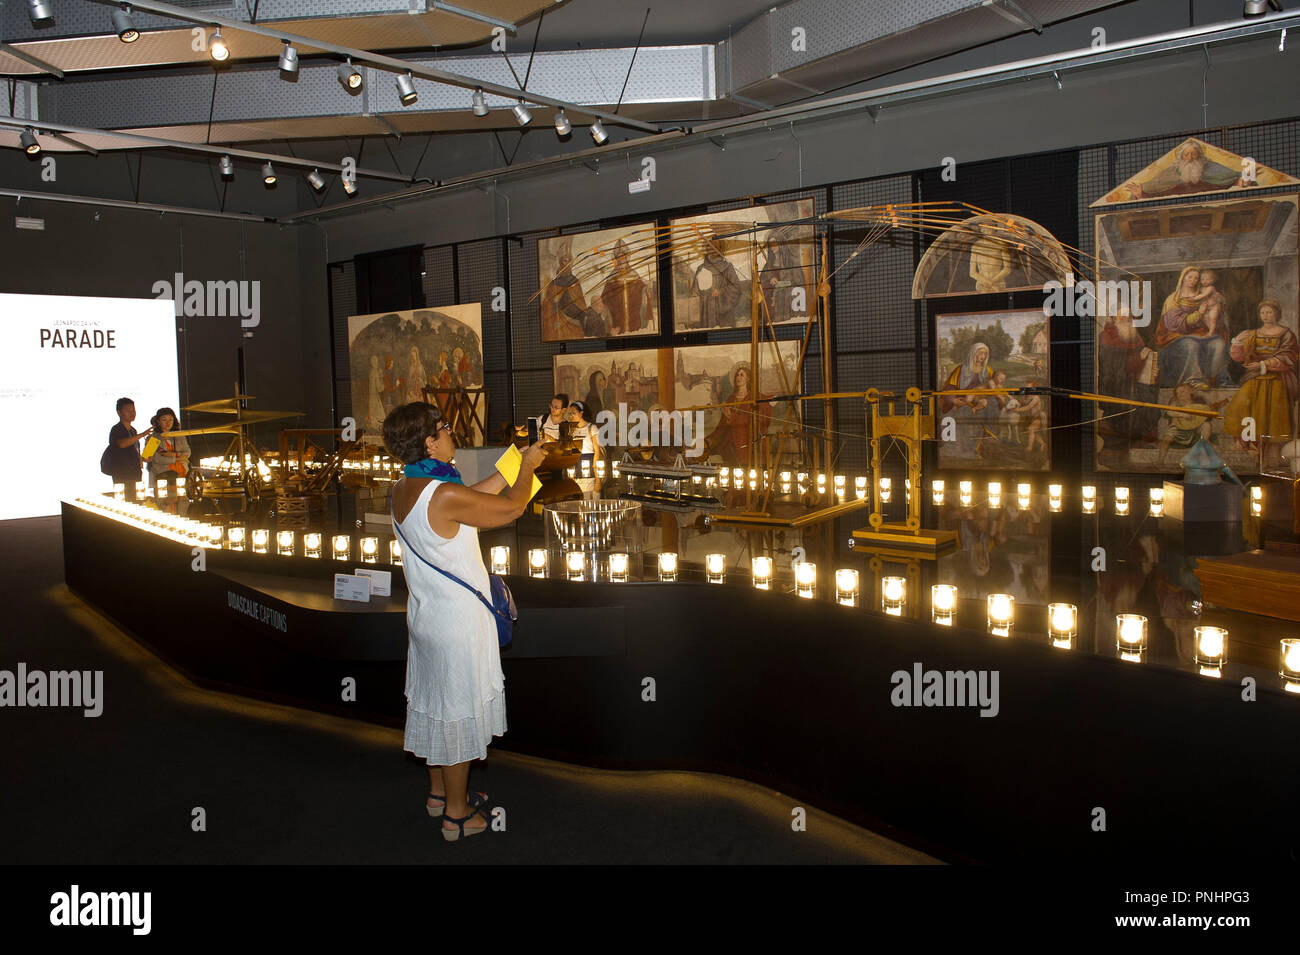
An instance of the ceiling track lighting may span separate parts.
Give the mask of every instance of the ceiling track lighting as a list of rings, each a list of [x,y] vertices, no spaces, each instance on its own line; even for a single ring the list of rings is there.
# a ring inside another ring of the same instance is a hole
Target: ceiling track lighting
[[[396,84],[399,94],[400,101],[403,106],[409,105],[417,101],[418,97],[414,87],[412,74],[410,72],[396,77]]]
[[[221,177],[233,178],[234,174],[234,169],[233,162],[228,155],[223,155],[219,161],[219,169]]]
[[[1282,6],[1280,0],[1244,0],[1243,16],[1249,18],[1262,16],[1266,14],[1271,7],[1275,12],[1282,12]]]
[[[480,117],[488,115],[489,111],[485,96],[481,88],[476,88],[472,97],[472,108],[473,114]]]
[[[262,168],[263,181],[265,185],[270,186],[276,184],[277,178],[271,162],[267,161]]]
[[[212,59],[218,62],[222,62],[228,59],[230,54],[229,48],[224,38],[222,37],[220,27],[217,27],[214,35],[211,39],[209,45],[209,51]]]
[[[529,124],[532,120],[532,115],[526,106],[522,97],[517,104],[512,109],[518,123],[521,127]]]
[[[347,90],[357,90],[361,88],[363,80],[362,75],[353,65],[350,56],[345,63],[339,65],[337,69],[337,74],[340,82]]]
[[[128,4],[124,9],[114,9],[111,14],[113,27],[120,41],[124,43],[132,43],[139,39],[140,35],[139,30],[135,27],[131,14],[131,8]]]
[[[40,153],[41,147],[36,137],[34,131],[30,128],[26,128],[20,134],[20,142],[27,155],[34,156]]]
[[[305,176],[310,185],[318,192],[323,190],[326,185],[324,178],[320,173],[318,169],[314,169]]]
[[[29,0],[29,18],[34,26],[40,22],[53,19],[53,5],[45,0]]]
[[[279,70],[284,73],[296,76],[299,70],[299,57],[298,52],[289,41],[285,41],[284,46],[279,57]]]
[[[572,125],[567,116],[563,108],[556,114],[555,121],[555,127],[558,136],[563,137],[567,136],[571,133]]]
[[[597,146],[602,145],[607,141],[609,136],[598,117],[592,124],[590,128],[590,134]]]

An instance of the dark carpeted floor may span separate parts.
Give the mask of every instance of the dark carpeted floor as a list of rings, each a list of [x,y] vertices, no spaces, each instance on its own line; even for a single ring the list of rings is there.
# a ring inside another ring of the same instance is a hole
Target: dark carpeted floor
[[[0,758],[7,784],[0,787],[0,817],[8,821],[4,856],[9,863],[892,863],[931,863],[929,857],[826,814],[809,809],[806,832],[791,831],[792,800],[776,792],[725,777],[675,772],[612,773],[494,751],[470,780],[504,809],[505,832],[490,832],[460,844],[446,844],[424,809],[425,773],[421,763],[402,753],[399,731],[203,690],[179,675],[74,596],[64,586],[59,519],[0,521],[0,560],[9,572],[2,596],[6,619],[0,644],[0,669],[98,669],[104,672],[104,712],[99,718],[85,718],[80,710],[15,708],[1,711]],[[190,828],[196,806],[206,811],[206,832]],[[141,579],[136,597],[147,610],[150,581]]]

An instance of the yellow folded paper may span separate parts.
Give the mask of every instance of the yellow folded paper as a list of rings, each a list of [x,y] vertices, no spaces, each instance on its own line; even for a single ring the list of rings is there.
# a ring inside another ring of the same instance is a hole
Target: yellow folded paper
[[[510,445],[496,463],[496,470],[506,479],[508,486],[513,486],[518,477],[522,462],[522,455],[516,446]],[[532,489],[530,495],[530,499],[538,493],[543,485],[534,473],[532,477]]]

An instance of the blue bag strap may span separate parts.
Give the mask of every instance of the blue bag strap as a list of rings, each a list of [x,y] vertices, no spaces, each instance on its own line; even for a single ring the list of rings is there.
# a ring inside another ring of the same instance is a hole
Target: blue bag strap
[[[431,568],[465,588],[475,595],[485,607],[496,616],[502,616],[490,602],[475,587],[453,574],[435,565],[414,549],[401,531],[390,504],[390,514],[393,518],[394,529],[402,541],[403,547],[409,552],[413,554],[421,561]]]

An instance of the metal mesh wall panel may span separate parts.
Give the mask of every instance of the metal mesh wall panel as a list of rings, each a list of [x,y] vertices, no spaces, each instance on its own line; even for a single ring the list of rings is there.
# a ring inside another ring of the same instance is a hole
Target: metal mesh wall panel
[[[455,268],[454,249],[450,245],[424,249],[421,283],[426,307],[435,308],[457,304],[455,281]]]
[[[351,261],[331,265],[329,269],[334,355],[334,367],[335,417],[342,418],[351,414],[351,387],[348,345],[348,317],[356,312],[355,268]]]

